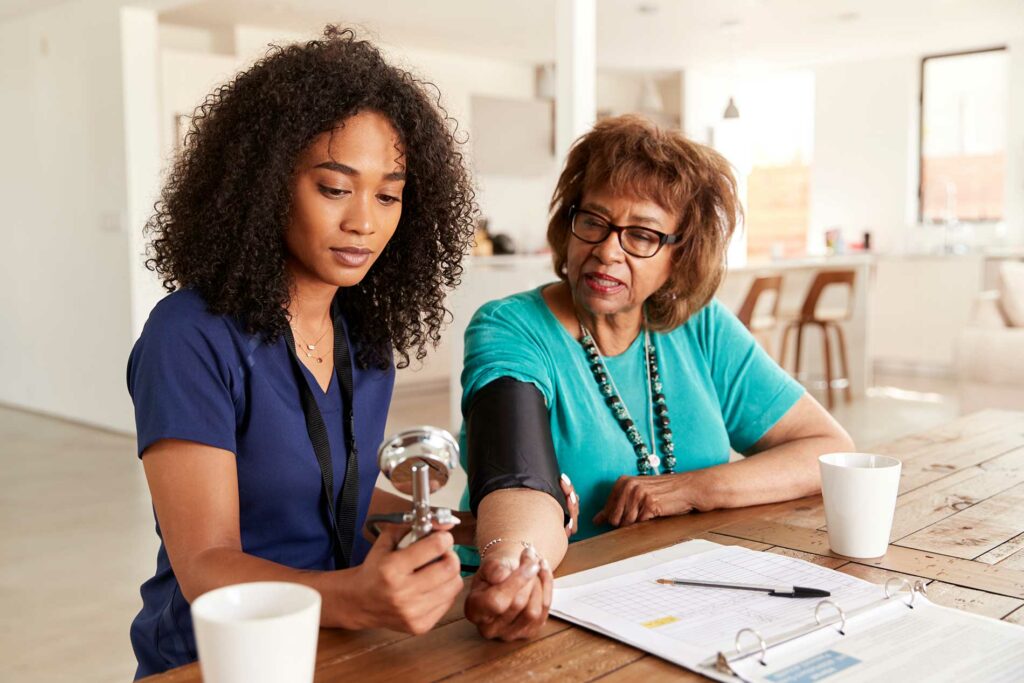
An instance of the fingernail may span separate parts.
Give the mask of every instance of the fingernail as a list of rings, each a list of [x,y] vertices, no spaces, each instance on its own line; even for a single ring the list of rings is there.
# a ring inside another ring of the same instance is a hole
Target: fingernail
[[[572,520],[571,520],[565,525],[565,529],[567,530],[571,530],[572,524]]]
[[[525,572],[528,577],[532,577],[537,575],[541,568],[540,562],[534,561],[527,568],[526,572]]]
[[[560,477],[562,481],[564,481],[566,484],[571,485],[571,481],[569,477],[564,473],[562,473]]]
[[[542,558],[540,562],[540,564],[541,568],[545,570],[550,571],[550,565],[546,559],[547,558]]]
[[[578,497],[574,491],[570,495],[570,501],[574,504],[578,504]]]

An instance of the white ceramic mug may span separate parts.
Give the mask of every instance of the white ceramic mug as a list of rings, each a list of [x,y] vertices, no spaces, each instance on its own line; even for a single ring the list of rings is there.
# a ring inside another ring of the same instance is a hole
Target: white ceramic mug
[[[315,589],[300,584],[281,582],[255,582],[226,586],[203,594],[193,602],[191,609],[201,672],[205,683],[310,683],[314,676],[321,604],[321,596]]]
[[[862,453],[832,453],[819,456],[819,461],[829,544],[834,553],[853,558],[876,558],[885,555],[889,542],[901,471],[901,462],[894,457]]]

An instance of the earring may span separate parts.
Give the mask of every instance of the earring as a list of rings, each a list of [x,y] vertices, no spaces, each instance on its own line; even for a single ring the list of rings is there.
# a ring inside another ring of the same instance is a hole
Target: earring
[[[560,273],[563,275],[567,275],[567,264],[563,263],[560,269]]]

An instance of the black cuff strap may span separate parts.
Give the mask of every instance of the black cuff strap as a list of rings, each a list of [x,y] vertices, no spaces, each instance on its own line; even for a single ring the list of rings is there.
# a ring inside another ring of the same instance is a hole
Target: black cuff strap
[[[466,422],[468,457],[468,474],[471,512],[476,515],[481,499],[495,490],[511,488],[527,488],[547,493],[556,499],[563,511],[563,523],[568,523],[570,517],[567,503],[559,482],[561,475],[554,449],[548,411],[542,394],[533,384],[503,377],[486,385],[473,396],[467,411]]]

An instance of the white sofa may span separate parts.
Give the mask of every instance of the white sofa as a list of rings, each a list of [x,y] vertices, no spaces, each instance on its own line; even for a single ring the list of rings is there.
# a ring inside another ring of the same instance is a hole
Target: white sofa
[[[977,300],[970,325],[958,335],[956,346],[956,364],[962,414],[985,408],[998,408],[1024,410],[1024,262],[1009,261],[1001,264],[998,279],[998,289],[982,292]]]

